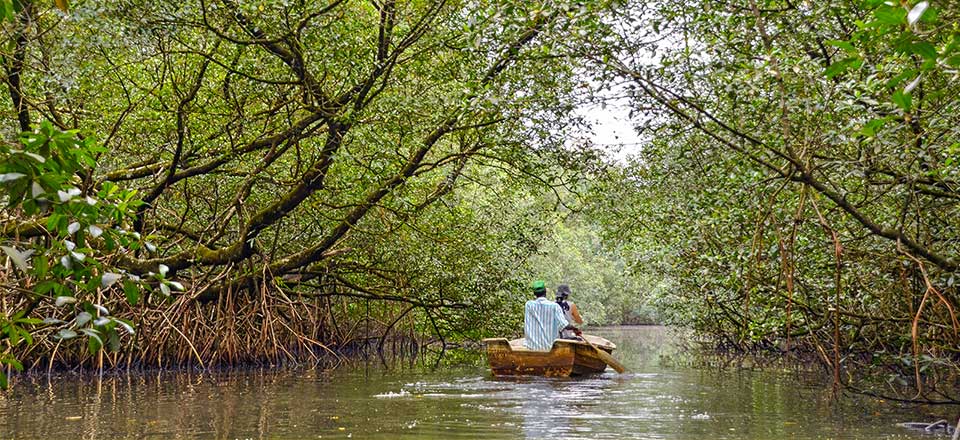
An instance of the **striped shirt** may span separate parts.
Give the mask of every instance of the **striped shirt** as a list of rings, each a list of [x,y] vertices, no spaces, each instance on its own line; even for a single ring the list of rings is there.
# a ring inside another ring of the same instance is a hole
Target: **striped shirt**
[[[560,330],[569,325],[560,306],[544,297],[540,297],[534,300],[527,301],[525,305],[524,346],[532,350],[545,351],[551,350],[554,340],[558,338]]]

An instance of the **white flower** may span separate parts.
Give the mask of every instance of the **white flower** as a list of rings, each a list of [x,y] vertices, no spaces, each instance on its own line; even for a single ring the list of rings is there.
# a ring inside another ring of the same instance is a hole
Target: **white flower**
[[[80,228],[80,224],[77,222],[73,222],[68,225],[68,234],[71,235],[75,234]]]
[[[101,228],[95,225],[92,225],[88,226],[88,231],[93,238],[97,238],[101,235],[102,235],[103,231]]]

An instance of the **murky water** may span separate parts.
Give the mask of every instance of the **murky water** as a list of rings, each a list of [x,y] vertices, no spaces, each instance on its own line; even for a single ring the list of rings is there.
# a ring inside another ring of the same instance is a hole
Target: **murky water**
[[[608,372],[583,379],[492,379],[482,357],[465,353],[444,359],[440,366],[404,363],[386,368],[378,361],[332,370],[199,374],[175,373],[113,377],[98,381],[61,378],[20,381],[12,392],[0,395],[0,439],[302,439],[333,438],[380,439],[753,439],[938,439],[899,428],[894,423],[936,417],[922,408],[904,408],[873,399],[849,399],[837,404],[823,385],[810,384],[789,372],[722,370],[687,367],[672,346],[673,336],[662,328],[640,327],[594,330],[621,346],[615,355],[630,369],[625,375]]]

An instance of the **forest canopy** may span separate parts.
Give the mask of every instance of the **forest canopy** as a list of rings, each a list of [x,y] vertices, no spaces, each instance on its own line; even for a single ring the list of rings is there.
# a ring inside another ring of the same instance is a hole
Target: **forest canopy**
[[[136,359],[113,356],[112,363],[161,359],[201,363],[311,357],[364,336],[355,332],[358,322],[374,323],[385,334],[413,309],[440,334],[457,329],[476,329],[477,309],[495,308],[524,282],[514,268],[530,254],[544,230],[556,221],[548,208],[558,200],[536,195],[541,189],[568,186],[596,166],[596,155],[566,142],[577,126],[573,110],[574,66],[559,53],[564,36],[597,23],[593,10],[605,4],[482,2],[79,2],[65,11],[53,4],[15,2],[5,30],[12,52],[5,54],[10,100],[3,171],[8,209],[2,221],[9,266],[7,310],[14,328],[38,324],[37,316],[51,318],[33,337],[48,346],[85,335],[93,355],[104,345],[119,351],[121,339],[135,338]],[[47,363],[83,361],[84,353],[63,349]]]
[[[769,350],[775,353],[806,352],[832,374],[835,386],[868,387],[857,379],[871,375],[885,394],[905,386],[914,400],[955,401],[959,326],[956,312],[957,230],[957,78],[960,61],[956,8],[948,2],[888,2],[867,0],[854,2],[749,1],[738,5],[719,2],[626,6],[620,28],[616,26],[594,50],[609,82],[627,91],[637,128],[649,142],[617,178],[597,192],[604,201],[596,210],[617,240],[630,244],[634,269],[667,277],[673,288],[660,302],[678,322],[687,323],[730,347]]]
[[[588,323],[607,324],[658,322],[690,327],[719,347],[815,358],[837,385],[871,392],[856,372],[929,401],[954,401],[960,326],[956,313],[958,162],[956,77],[960,59],[956,11],[949,3],[860,1],[822,4],[778,0],[737,2],[532,1],[234,1],[230,0],[82,2],[2,0],[2,74],[6,88],[0,167],[3,285],[3,363],[36,366],[210,365],[315,359],[361,345],[383,347],[389,336],[409,340],[461,341],[517,331],[531,279],[570,284]],[[593,142],[581,109],[610,101],[625,105],[641,143],[630,156],[609,156]]]

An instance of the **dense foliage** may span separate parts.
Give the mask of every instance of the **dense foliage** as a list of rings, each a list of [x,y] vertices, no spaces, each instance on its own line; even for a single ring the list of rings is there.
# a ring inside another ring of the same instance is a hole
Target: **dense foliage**
[[[556,225],[544,239],[539,253],[527,261],[534,276],[549,280],[553,289],[562,283],[570,286],[572,291],[569,300],[576,304],[586,325],[633,324],[650,324],[659,322],[657,308],[647,298],[654,298],[661,288],[661,277],[651,273],[631,274],[622,249],[613,248],[602,240],[602,226],[586,222],[586,214],[571,214],[564,222]]]
[[[960,146],[956,138],[960,49],[957,9],[948,2],[723,2],[356,0],[238,2],[233,0],[80,2],[1,0],[3,75],[7,91],[0,158],[2,274],[1,362],[13,367],[176,365],[298,361],[399,340],[462,340],[497,334],[517,335],[530,279],[570,284],[584,316],[592,324],[666,322],[691,326],[726,348],[764,350],[817,359],[839,387],[870,390],[863,377],[880,378],[882,390],[902,390],[919,400],[956,403],[960,324],[956,315]],[[612,160],[591,147],[577,109],[622,93],[644,145],[627,161]]]
[[[515,308],[525,298],[525,262],[557,221],[554,198],[542,190],[573,185],[596,165],[596,154],[565,142],[579,126],[574,110],[575,66],[557,43],[596,27],[605,2],[419,1],[361,1],[223,2],[76,2],[72,4],[7,1],[3,56],[9,97],[2,154],[3,242],[7,265],[3,273],[6,361],[27,360],[33,365],[102,366],[278,362],[314,358],[391,335],[477,337],[483,332],[516,328],[517,315],[491,312]]]
[[[650,143],[603,193],[596,212],[608,217],[609,234],[633,250],[633,267],[642,273],[667,275],[674,288],[660,300],[675,321],[689,323],[729,347],[770,349],[775,352],[802,353],[820,360],[838,387],[861,388],[863,372],[883,380],[875,392],[889,393],[906,385],[905,396],[934,401],[955,401],[960,335],[957,313],[958,226],[957,109],[960,36],[954,4],[925,1],[902,3],[867,0],[854,2],[751,1],[741,4],[708,1],[658,5],[634,4],[622,13],[623,26],[611,30],[593,57],[607,68],[609,82],[625,81],[638,128]]]

